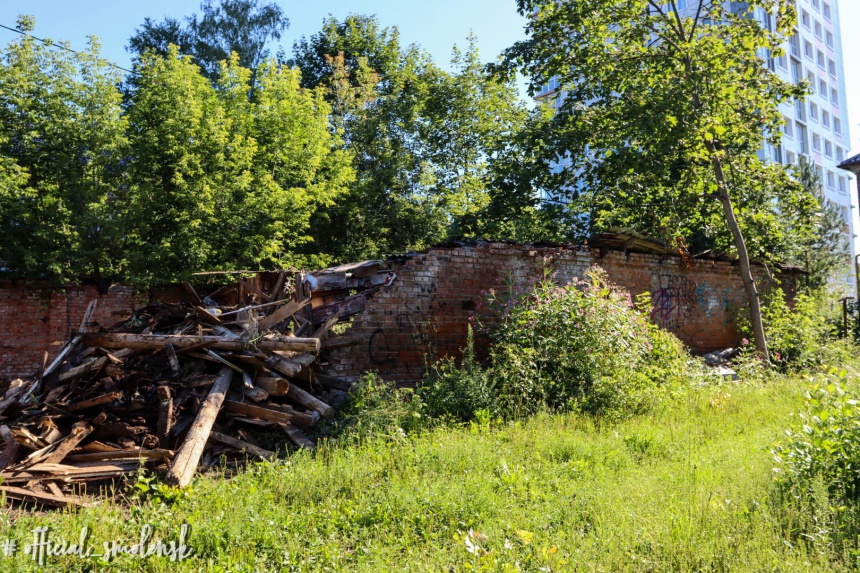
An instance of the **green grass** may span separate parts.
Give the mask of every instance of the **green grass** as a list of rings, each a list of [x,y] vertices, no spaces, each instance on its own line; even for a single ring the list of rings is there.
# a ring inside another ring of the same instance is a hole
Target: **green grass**
[[[0,571],[40,570],[21,550],[36,526],[51,525],[51,539],[75,540],[82,525],[92,529],[94,550],[110,538],[132,543],[143,524],[152,524],[158,537],[177,538],[180,523],[191,523],[192,558],[180,564],[159,557],[141,561],[125,555],[109,563],[70,557],[48,557],[50,571],[477,571],[840,571],[840,564],[831,556],[785,538],[771,500],[773,457],[768,449],[803,407],[804,379],[782,379],[763,385],[727,385],[697,389],[656,407],[652,412],[616,425],[596,426],[591,418],[574,415],[542,416],[502,427],[444,428],[408,438],[397,431],[357,445],[323,445],[316,454],[299,453],[281,461],[256,465],[231,480],[197,479],[191,494],[168,506],[157,497],[126,507],[115,502],[87,510],[39,515],[4,513],[0,539],[15,538],[20,547],[16,557],[0,557]]]

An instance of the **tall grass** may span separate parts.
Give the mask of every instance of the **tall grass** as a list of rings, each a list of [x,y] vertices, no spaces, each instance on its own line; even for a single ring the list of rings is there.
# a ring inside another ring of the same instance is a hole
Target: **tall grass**
[[[526,421],[496,425],[488,423],[408,434],[386,430],[358,442],[323,442],[315,454],[300,452],[284,460],[257,464],[232,480],[197,478],[192,492],[167,504],[158,492],[127,507],[110,501],[96,508],[47,514],[5,513],[0,538],[14,538],[22,549],[37,525],[51,525],[54,539],[74,539],[84,524],[92,530],[94,543],[116,538],[133,543],[143,523],[154,525],[156,536],[176,538],[180,522],[192,524],[193,558],[179,564],[154,558],[142,561],[126,555],[106,564],[72,557],[49,557],[50,571],[636,571],[843,571],[840,561],[785,536],[778,507],[772,507],[772,457],[769,448],[803,404],[805,383],[797,379],[777,379],[766,385],[722,384],[693,389],[619,424],[596,424],[594,418],[578,414],[538,415]],[[40,569],[21,550],[15,557],[0,557],[0,571],[35,571]]]

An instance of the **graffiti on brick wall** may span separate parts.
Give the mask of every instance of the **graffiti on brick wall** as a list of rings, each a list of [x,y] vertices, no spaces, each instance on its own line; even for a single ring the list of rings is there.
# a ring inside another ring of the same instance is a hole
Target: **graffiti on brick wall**
[[[418,292],[415,296],[415,300],[404,304],[394,317],[394,328],[389,330],[377,321],[374,325],[374,329],[368,341],[367,354],[371,362],[378,366],[383,366],[394,361],[394,351],[387,333],[392,332],[398,335],[398,340],[402,340],[404,334],[416,343],[426,345],[430,342],[428,325],[434,313],[442,310],[447,306],[447,302],[438,300],[438,287],[435,281],[430,282],[417,284]]]
[[[708,320],[718,320],[723,324],[731,324],[733,311],[738,305],[736,289],[728,288],[718,289],[707,283],[699,284],[684,275],[661,274],[657,278],[659,288],[652,293],[652,304],[651,319],[665,327],[682,333],[692,317],[700,316]]]

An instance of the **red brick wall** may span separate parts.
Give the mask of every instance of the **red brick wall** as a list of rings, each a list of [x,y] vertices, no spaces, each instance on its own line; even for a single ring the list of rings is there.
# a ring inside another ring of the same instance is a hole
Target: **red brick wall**
[[[129,316],[132,310],[146,303],[150,296],[137,293],[132,287],[125,285],[112,286],[106,293],[102,293],[94,286],[69,286],[62,289],[41,288],[21,283],[16,284],[5,282],[0,284],[0,378],[33,376],[40,368],[44,352],[49,350],[49,359],[53,359],[59,352],[71,332],[78,329],[91,299],[99,300],[92,320],[107,327]],[[152,298],[163,299],[174,298],[172,293],[175,289],[168,289],[154,294]]]
[[[406,262],[393,268],[397,275],[395,283],[373,296],[363,314],[356,317],[349,334],[359,334],[366,340],[365,344],[333,352],[329,360],[328,374],[351,376],[370,370],[377,371],[387,379],[405,382],[421,379],[424,368],[424,356],[457,356],[465,343],[469,316],[485,299],[488,289],[502,289],[508,284],[524,285],[542,276],[545,268],[554,270],[556,282],[567,283],[573,278],[583,278],[588,268],[597,264],[607,271],[610,280],[635,295],[647,291],[651,293],[654,320],[676,334],[695,351],[701,353],[735,345],[738,341],[735,318],[745,299],[737,266],[727,262],[696,260],[685,263],[679,257],[625,253],[612,251],[602,254],[596,249],[539,248],[499,243],[482,243],[475,246],[438,249],[409,258]],[[478,353],[486,352],[487,339],[476,336]],[[786,286],[793,290],[793,278],[787,277]]]

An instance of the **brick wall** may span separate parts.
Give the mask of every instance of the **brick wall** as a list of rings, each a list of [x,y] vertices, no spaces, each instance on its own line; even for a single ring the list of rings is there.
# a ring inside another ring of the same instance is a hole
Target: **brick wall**
[[[128,317],[133,309],[145,304],[150,300],[173,300],[178,289],[167,289],[141,294],[128,285],[115,285],[102,294],[94,285],[69,286],[62,289],[41,288],[23,283],[1,282],[0,287],[0,379],[32,375],[38,371],[41,365],[44,351],[49,351],[49,359],[53,359],[60,351],[63,345],[69,338],[69,333],[78,329],[90,301],[97,298],[98,303],[92,320],[106,327]]]
[[[557,282],[567,283],[574,277],[583,278],[588,268],[597,264],[607,271],[610,280],[635,295],[647,291],[651,293],[654,320],[676,334],[696,352],[702,353],[735,345],[738,341],[735,319],[745,300],[738,267],[728,262],[705,260],[683,261],[680,257],[627,253],[612,251],[603,253],[596,249],[540,248],[502,243],[480,243],[474,246],[435,249],[425,254],[416,255],[393,267],[397,280],[369,300],[363,314],[356,317],[349,334],[358,334],[365,340],[364,344],[332,352],[329,362],[328,374],[351,376],[370,370],[377,371],[387,379],[405,382],[421,379],[424,367],[424,356],[457,356],[465,343],[469,318],[486,298],[484,293],[490,289],[504,289],[506,284],[523,285],[542,276],[545,268],[553,269]],[[486,352],[487,339],[477,335],[476,344],[479,355]],[[793,296],[794,277],[783,277],[784,288]]]

